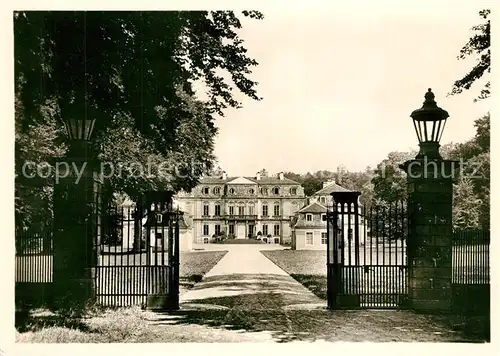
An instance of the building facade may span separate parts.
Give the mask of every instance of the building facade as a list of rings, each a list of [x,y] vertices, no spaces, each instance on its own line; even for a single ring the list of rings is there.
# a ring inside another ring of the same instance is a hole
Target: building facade
[[[291,241],[291,219],[306,203],[303,187],[299,183],[284,177],[283,172],[273,177],[263,177],[258,174],[254,177],[229,177],[224,172],[221,176],[202,178],[199,184],[190,193],[182,192],[176,195],[176,200],[179,204],[180,209],[191,216],[193,243],[206,243],[216,236],[225,235],[231,238],[243,239],[260,236],[274,243],[286,243]]]
[[[327,220],[326,216],[328,208],[333,206],[333,202],[331,194],[334,192],[346,192],[351,191],[331,181],[323,182],[323,188],[312,195],[308,200],[308,205],[298,211],[294,218],[291,221],[291,228],[292,234],[291,245],[292,249],[301,250],[317,250],[326,249],[327,245]],[[359,216],[358,225],[360,238],[362,239],[366,232],[364,219],[362,213],[362,209],[359,205],[358,212]],[[346,218],[340,218],[344,225],[343,231],[354,230],[354,214],[350,214],[350,221]],[[345,243],[349,243],[348,239],[349,234],[347,233]]]

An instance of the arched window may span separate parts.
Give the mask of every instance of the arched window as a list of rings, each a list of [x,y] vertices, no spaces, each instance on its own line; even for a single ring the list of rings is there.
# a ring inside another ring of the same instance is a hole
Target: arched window
[[[273,190],[272,189],[274,195],[279,195],[279,188],[278,187],[274,187]]]
[[[264,195],[268,195],[268,189],[266,188],[261,188],[261,194]]]
[[[209,194],[209,187],[204,187],[202,191],[203,191],[203,194]]]
[[[213,190],[213,192],[215,195],[219,195],[220,193],[220,189],[219,187],[215,187]]]

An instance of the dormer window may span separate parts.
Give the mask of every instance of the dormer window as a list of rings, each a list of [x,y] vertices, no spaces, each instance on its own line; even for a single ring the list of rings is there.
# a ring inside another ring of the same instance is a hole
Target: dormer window
[[[326,204],[326,198],[324,197],[320,197],[320,200],[321,204]]]
[[[310,221],[309,222],[313,220],[313,215],[311,214],[306,214],[306,221]]]
[[[208,187],[204,187],[203,189],[203,193],[207,195],[209,194],[209,188]]]

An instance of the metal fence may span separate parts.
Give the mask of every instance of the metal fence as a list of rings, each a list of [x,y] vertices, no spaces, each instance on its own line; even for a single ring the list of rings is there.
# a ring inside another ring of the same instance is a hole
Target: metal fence
[[[455,310],[462,313],[483,314],[489,314],[490,310],[490,231],[485,229],[470,229],[466,230],[457,230],[453,232],[452,249],[452,302]]]
[[[490,267],[489,258],[490,234],[489,230],[472,229],[467,230],[462,230],[454,231],[452,243],[452,283],[457,284],[489,284],[490,280]]]
[[[407,220],[407,211],[405,201],[367,208],[358,206],[356,197],[346,196],[347,200],[343,200],[343,196],[336,197],[340,203],[329,208],[328,216],[327,245],[328,255],[327,262],[329,286],[328,291],[330,308],[398,308],[404,306],[408,291],[408,282],[406,252]]]
[[[170,306],[175,309],[178,304],[179,282],[179,229],[180,213],[174,211],[164,201],[150,204],[142,210],[134,207],[121,207],[114,205],[100,206],[96,211],[96,225],[97,263],[95,267],[95,299],[98,305],[115,306],[145,305],[149,296],[168,296]],[[53,282],[54,266],[54,243],[53,232],[50,228],[45,231],[25,231],[18,229],[16,233],[16,259],[15,276],[17,305],[46,305],[52,303],[54,290]]]

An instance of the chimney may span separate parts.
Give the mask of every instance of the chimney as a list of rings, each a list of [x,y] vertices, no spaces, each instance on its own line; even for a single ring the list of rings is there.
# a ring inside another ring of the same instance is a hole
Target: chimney
[[[256,176],[256,180],[260,180],[261,178],[261,176],[260,172],[257,172]]]
[[[227,175],[226,171],[223,171],[222,175],[222,179],[225,180],[227,179]]]
[[[333,179],[329,179],[331,180],[328,180],[324,182],[323,183],[323,188],[324,188],[335,183],[335,180]]]
[[[278,175],[279,180],[284,180],[284,173],[282,172],[281,171]]]

